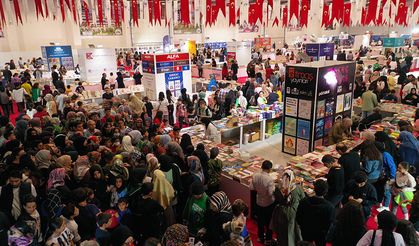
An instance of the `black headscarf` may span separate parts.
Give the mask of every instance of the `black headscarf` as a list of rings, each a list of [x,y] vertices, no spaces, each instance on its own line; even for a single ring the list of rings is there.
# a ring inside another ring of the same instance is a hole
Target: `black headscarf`
[[[164,155],[159,156],[158,161],[159,159],[160,166],[160,170],[164,172],[167,172],[171,170],[172,168],[172,164],[173,162],[171,157],[167,155],[164,154]]]
[[[86,155],[87,153],[87,148],[84,144],[87,139],[88,138],[86,138],[82,136],[79,136],[75,138],[73,144],[74,147],[80,156]]]
[[[181,138],[180,145],[181,146],[183,151],[184,151],[185,154],[186,151],[188,146],[192,145],[192,143],[191,138],[189,134],[183,134]]]
[[[382,131],[379,131],[374,134],[376,142],[380,142],[384,144],[384,148],[386,152],[387,152],[394,157],[396,161],[397,155],[397,147],[395,143],[393,141],[388,135],[388,134]]]

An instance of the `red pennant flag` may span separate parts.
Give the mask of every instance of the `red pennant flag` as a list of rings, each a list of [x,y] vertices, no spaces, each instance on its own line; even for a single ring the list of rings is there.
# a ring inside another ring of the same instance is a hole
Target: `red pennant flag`
[[[206,0],[206,22],[205,24],[206,26],[209,25],[211,26],[212,24],[212,16],[211,18],[212,10],[212,6],[211,2],[213,1],[209,0]]]
[[[344,4],[344,11],[343,22],[343,26],[350,26],[351,21],[350,17],[351,13],[351,2],[349,2]]]
[[[100,26],[103,26],[104,21],[103,20],[103,7],[102,0],[97,0],[98,16]]]
[[[371,22],[376,23],[377,16],[378,0],[371,0],[369,1],[368,10],[366,14],[365,25],[369,25]]]
[[[181,16],[181,22],[185,25],[189,25],[191,23],[190,20],[189,2],[189,0],[180,0]]]
[[[256,0],[254,19],[254,23],[256,24],[258,20],[261,22],[262,22],[263,16],[263,0]]]
[[[23,24],[22,19],[21,13],[20,9],[19,0],[13,0],[15,13],[16,17],[17,24],[18,24],[20,20],[21,24]]]
[[[148,3],[149,20],[149,24],[152,25],[153,25],[153,1],[151,0],[149,0]]]
[[[132,16],[133,20],[133,24],[138,26],[139,25],[138,20],[138,5],[137,0],[132,0],[131,2]]]
[[[248,12],[248,21],[249,25],[254,25],[255,21],[254,19],[255,13],[255,3],[249,3]]]
[[[35,7],[37,19],[39,18],[39,15],[40,13],[43,18],[44,16],[42,7],[42,3],[41,0],[34,0]]]
[[[89,12],[89,8],[87,3],[86,0],[83,0],[82,4],[82,8],[84,11],[84,13],[86,21],[87,26],[90,26]]]
[[[344,0],[332,0],[332,4],[331,17],[329,21],[329,22],[331,25],[333,21],[336,20],[339,22],[341,22],[343,18]]]
[[[75,2],[75,0],[72,0],[71,3],[72,11],[73,15],[73,19],[76,24],[77,22],[77,12]]]
[[[48,18],[49,16],[48,4],[47,0],[44,0],[45,10],[45,17]]]
[[[282,26],[284,27],[288,26],[288,9],[286,5],[283,9],[282,14]]]
[[[113,8],[114,14],[115,24],[118,28],[120,25],[120,21],[119,8],[119,4],[118,0],[114,0],[113,3],[114,4]]]
[[[273,20],[272,28],[274,25],[279,26],[279,21],[278,17],[275,17],[274,22]]]
[[[366,22],[366,11],[364,7],[362,8],[361,21],[361,25],[363,25],[364,26]]]
[[[308,15],[310,7],[310,5],[309,0],[303,0],[301,1],[300,18],[300,24],[303,28],[303,26],[307,27],[308,21]]]
[[[5,25],[6,23],[4,9],[2,1],[0,0],[0,27]]]
[[[407,10],[408,8],[406,4],[406,0],[399,0],[399,2],[397,12],[395,18],[396,25],[397,24],[402,25],[406,23],[407,23]]]
[[[230,0],[229,5],[229,26],[231,26],[231,25],[235,26],[236,22],[236,11],[235,0]]]
[[[124,11],[125,9],[124,4],[124,0],[120,0],[120,4],[119,4],[121,12],[121,17],[123,23],[125,20],[125,15]]]
[[[225,0],[216,0],[216,16],[213,18],[217,18],[218,16],[219,11],[221,10],[222,13],[225,18],[226,14],[225,5]]]
[[[413,13],[414,14],[419,6],[419,0],[415,0],[414,2]]]
[[[65,22],[65,11],[64,4],[64,0],[60,0],[60,8],[62,17],[62,21]]]
[[[298,16],[299,12],[298,14],[299,8],[299,0],[290,0],[289,2],[290,4],[289,13],[289,17],[290,21],[291,19],[294,15],[297,20],[298,20],[299,17]]]
[[[328,27],[329,25],[330,14],[329,13],[329,6],[325,4],[324,3],[323,8],[322,21],[322,25],[320,26]]]
[[[156,25],[157,21],[158,21],[161,26],[161,4],[160,0],[154,0],[154,22]]]

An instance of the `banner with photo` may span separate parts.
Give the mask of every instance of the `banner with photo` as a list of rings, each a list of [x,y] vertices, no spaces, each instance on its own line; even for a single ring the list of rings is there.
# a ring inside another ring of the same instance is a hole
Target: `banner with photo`
[[[190,0],[189,2],[190,16],[190,24],[186,25],[181,21],[181,14],[180,1],[175,2],[174,18],[173,29],[174,34],[201,34],[202,32],[202,25],[200,16],[199,11],[201,7],[201,1],[203,0],[195,2]],[[199,6],[195,6],[196,3]]]
[[[123,32],[121,27],[116,26],[114,22],[109,18],[107,18],[105,14],[103,17],[103,25],[100,25],[99,20],[96,16],[92,18],[96,13],[95,9],[90,8],[86,11],[81,11],[80,13],[81,19],[79,23],[80,31],[80,36],[122,36]],[[120,7],[119,12],[124,11]],[[103,8],[107,8],[104,5]],[[88,16],[85,15],[88,14]]]

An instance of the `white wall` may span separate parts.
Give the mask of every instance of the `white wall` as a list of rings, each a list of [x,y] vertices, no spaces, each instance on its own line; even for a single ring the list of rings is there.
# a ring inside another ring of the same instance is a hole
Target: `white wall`
[[[312,0],[311,9],[307,28],[305,28],[300,31],[286,31],[281,27],[282,21],[280,20],[279,26],[272,27],[272,22],[270,21],[266,28],[260,28],[259,33],[239,33],[237,27],[228,27],[228,7],[226,12],[227,16],[223,17],[220,10],[217,23],[211,27],[207,27],[203,26],[202,34],[181,34],[173,35],[173,20],[170,27],[166,27],[163,20],[162,26],[151,26],[148,22],[147,12],[145,18],[139,21],[139,27],[132,27],[132,36],[127,21],[123,26],[123,36],[97,37],[86,37],[80,36],[79,27],[73,22],[71,14],[67,9],[67,19],[65,23],[62,23],[60,14],[55,21],[51,18],[45,21],[41,18],[37,20],[33,6],[33,2],[29,1],[24,7],[24,25],[16,25],[13,12],[10,6],[6,6],[6,11],[11,13],[7,15],[8,19],[8,23],[4,29],[5,38],[0,38],[0,64],[10,59],[12,54],[3,52],[14,52],[13,58],[16,59],[21,56],[25,59],[35,56],[40,56],[40,46],[47,45],[51,42],[72,45],[73,49],[88,48],[89,44],[101,45],[105,48],[126,47],[130,47],[134,44],[149,43],[161,43],[164,35],[171,35],[174,43],[181,43],[188,39],[194,40],[198,43],[220,41],[232,42],[233,38],[238,41],[253,39],[257,35],[266,35],[272,38],[279,48],[284,41],[290,44],[295,38],[313,34],[319,37],[323,35],[329,36],[336,35],[342,31],[346,31],[351,34],[362,34],[368,30],[378,34],[386,34],[390,31],[397,30],[399,34],[408,33],[417,25],[412,24],[407,28],[396,26],[391,28],[385,27],[361,27],[339,28],[337,30],[327,31],[320,27],[322,8],[321,4],[322,0]],[[129,9],[127,5],[125,16],[129,16]],[[202,7],[202,12],[205,13],[205,3]],[[414,23],[415,18],[411,18],[411,22]],[[73,55],[77,58],[77,53]]]

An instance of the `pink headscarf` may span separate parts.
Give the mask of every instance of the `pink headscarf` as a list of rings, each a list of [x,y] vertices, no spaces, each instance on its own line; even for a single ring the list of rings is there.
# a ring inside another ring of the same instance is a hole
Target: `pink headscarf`
[[[65,183],[64,178],[65,180],[66,172],[65,168],[56,168],[50,172],[48,181],[47,185],[47,189],[55,188],[55,187],[64,185]]]

